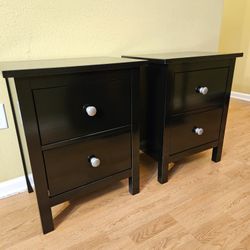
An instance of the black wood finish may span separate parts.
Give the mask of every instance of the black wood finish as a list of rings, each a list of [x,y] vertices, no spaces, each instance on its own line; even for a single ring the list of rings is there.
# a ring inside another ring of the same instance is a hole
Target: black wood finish
[[[101,136],[86,139],[86,140],[80,143],[76,143],[66,146],[55,148],[57,149],[47,150],[43,152],[47,175],[49,195],[53,196],[75,188],[104,178],[108,176],[125,170],[131,167],[130,131],[128,129],[127,133],[117,134],[106,133]],[[100,161],[100,165],[97,167],[93,167],[89,161],[92,156],[97,157]]]
[[[171,88],[173,92],[170,98],[170,101],[172,105],[171,108],[172,108],[171,113],[180,113],[189,111],[194,110],[198,107],[200,108],[224,103],[224,99],[226,87],[228,71],[228,68],[220,68],[216,69],[212,69],[202,70],[183,72],[176,72],[173,84]],[[204,95],[198,92],[198,89],[203,86],[208,87],[208,94]]]
[[[55,78],[45,77],[38,81],[45,81],[47,84],[57,82],[62,84],[62,86],[42,89],[37,89],[33,91],[42,144],[44,145],[60,141],[86,135],[130,124],[131,115],[130,110],[131,101],[130,96],[131,85],[130,76],[126,70],[116,71],[112,71],[94,72],[63,76],[59,76]],[[87,106],[95,106],[97,110],[96,116],[89,116],[86,111]]]
[[[148,60],[153,63],[157,64],[188,63],[206,62],[213,61],[213,62],[221,60],[225,60],[243,56],[243,53],[223,53],[211,52],[189,51],[185,51],[183,52],[170,52],[164,53],[148,54],[134,55],[130,55],[122,56],[122,58],[130,58]]]
[[[92,57],[88,58],[82,57],[84,58],[75,58],[53,59],[36,60],[26,61],[12,61],[0,62],[0,70],[5,78],[13,78],[27,77],[36,76],[34,77],[42,76],[66,74],[87,72],[96,71],[96,70],[101,71],[114,70],[124,68],[131,68],[138,67],[145,61],[141,60],[133,60],[124,58],[106,57]]]
[[[14,124],[15,124],[15,128],[17,135],[18,143],[23,166],[26,183],[28,192],[31,193],[34,191],[32,187],[31,182],[30,183],[28,172],[26,163],[24,153],[21,142],[21,138],[20,133],[18,129],[18,124],[16,115],[14,107],[14,102],[13,97],[11,93],[10,87],[8,81],[8,79],[6,79],[7,83],[7,89],[10,101],[11,108],[13,116]]]
[[[100,190],[105,187],[116,181],[118,181],[132,176],[131,169],[126,170],[113,175],[111,175],[100,180],[92,182],[86,185],[81,186],[58,195],[54,196],[50,198],[50,205],[53,206],[57,205],[65,201],[70,200],[73,196],[77,196],[91,193],[91,192]]]
[[[35,187],[36,195],[39,209],[43,232],[44,234],[54,230],[53,220],[52,215],[49,198],[48,196],[47,179],[43,157],[43,155],[41,151],[41,147],[39,135],[39,130],[36,118],[35,108],[34,107],[32,91],[30,88],[29,79],[16,79],[15,83],[22,117],[25,134],[29,153],[33,176]]]
[[[20,107],[34,180],[37,199],[43,231],[46,234],[54,229],[51,207],[70,199],[73,195],[85,194],[104,187],[114,182],[125,178],[129,178],[129,190],[131,194],[139,193],[139,127],[138,123],[139,81],[140,66],[144,63],[140,60],[135,61],[127,59],[104,58],[95,59],[84,59],[51,61],[11,63],[4,64],[2,68],[5,77],[14,77],[16,90]],[[95,106],[97,111],[93,116],[87,115],[85,106]]]
[[[170,155],[187,150],[191,148],[199,146],[213,141],[217,141],[219,136],[220,128],[221,123],[222,109],[214,109],[209,111],[192,114],[186,115],[186,114],[173,117],[170,122],[169,151]],[[195,128],[201,128],[204,130],[202,135],[195,134]]]
[[[221,156],[231,89],[235,58],[243,56],[243,53],[231,53],[225,54],[198,52],[182,52],[178,53],[169,53],[142,55],[123,56],[123,57],[148,60],[148,64],[144,67],[141,85],[143,96],[141,108],[141,128],[140,148],[158,161],[158,182],[165,183],[168,179],[168,164],[187,156],[208,149],[213,148],[212,160],[216,162],[220,160]],[[195,128],[203,128],[203,134],[198,136],[195,132]],[[206,87],[206,91],[199,92],[201,87]]]
[[[77,143],[80,143],[84,141],[89,138],[98,137],[96,136],[101,136],[103,135],[103,131],[100,132],[92,133],[82,136],[66,140],[60,141],[53,143],[41,146],[42,151],[53,149],[60,147],[66,146]],[[105,130],[105,133],[112,133],[118,130],[122,133],[122,132],[127,131],[131,128],[131,124],[128,125],[119,127],[117,127],[113,129]]]
[[[205,144],[203,144],[201,145],[196,147],[190,148],[187,150],[183,151],[179,153],[174,154],[170,156],[169,157],[169,162],[174,162],[183,158],[200,152],[206,150],[216,147],[218,144],[218,142],[216,141]]]
[[[131,161],[132,167],[132,172],[130,177],[129,178],[129,192],[133,195],[138,194],[140,189],[139,176],[139,158],[138,149],[140,148],[139,135],[139,101],[140,97],[139,90],[140,73],[139,69],[134,69],[132,74],[131,75],[131,83],[133,87],[131,89],[131,122],[131,152],[132,158],[131,156],[132,162]]]
[[[221,125],[220,133],[219,137],[218,144],[217,146],[213,148],[212,156],[212,160],[215,162],[219,162],[221,159],[222,151],[223,147],[224,137],[226,125],[228,111],[230,99],[230,95],[231,91],[233,77],[235,65],[235,59],[232,59],[229,64],[228,85],[227,83],[227,86],[225,95],[225,99],[223,111]]]

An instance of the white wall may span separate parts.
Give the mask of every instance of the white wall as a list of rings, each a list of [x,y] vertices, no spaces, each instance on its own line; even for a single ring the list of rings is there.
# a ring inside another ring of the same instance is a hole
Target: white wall
[[[223,4],[223,0],[92,0],[55,0],[51,1],[39,0],[0,0],[0,60],[36,59],[108,55],[116,56],[132,53],[144,53],[185,50],[217,51],[220,26]],[[12,127],[11,116],[4,83],[1,78],[0,83],[0,102],[4,102],[7,106],[8,118],[10,122],[11,128],[7,130],[0,130],[0,181],[22,175],[20,157],[17,153],[16,138]]]

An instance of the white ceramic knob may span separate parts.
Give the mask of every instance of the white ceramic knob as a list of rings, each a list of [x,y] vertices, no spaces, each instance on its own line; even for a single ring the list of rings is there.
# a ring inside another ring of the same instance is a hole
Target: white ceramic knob
[[[208,92],[208,88],[206,87],[199,87],[198,90],[199,93],[203,95],[206,95]]]
[[[204,129],[202,128],[195,128],[194,131],[196,134],[200,136],[201,135],[204,133]]]
[[[90,163],[93,168],[94,166],[94,168],[99,166],[101,162],[99,161],[101,160],[95,157],[91,157],[90,159]]]
[[[86,113],[89,114],[87,115],[92,117],[96,115],[97,111],[96,107],[92,106],[87,106],[86,109]]]

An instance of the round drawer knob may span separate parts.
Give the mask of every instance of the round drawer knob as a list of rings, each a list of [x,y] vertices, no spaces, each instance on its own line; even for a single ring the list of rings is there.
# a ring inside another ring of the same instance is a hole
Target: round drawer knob
[[[197,92],[203,95],[206,95],[208,92],[208,88],[206,87],[198,87],[197,90]]]
[[[203,134],[204,133],[204,129],[202,128],[195,128],[194,130],[195,134],[199,135],[199,136]]]
[[[96,157],[91,157],[90,159],[90,163],[93,168],[94,166],[94,168],[99,166],[101,162],[99,161],[101,160]]]
[[[87,106],[85,110],[86,110],[86,113],[89,114],[87,115],[92,117],[96,115],[97,111],[96,107],[92,106]]]

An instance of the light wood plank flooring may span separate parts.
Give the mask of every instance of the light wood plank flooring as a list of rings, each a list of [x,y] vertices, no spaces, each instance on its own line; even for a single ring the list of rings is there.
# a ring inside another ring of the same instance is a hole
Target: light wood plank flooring
[[[128,193],[126,180],[119,182],[108,188],[83,198],[73,200],[53,208],[56,230],[46,235],[42,235],[35,197],[35,194],[23,193],[0,201],[0,249],[132,249],[182,249],[186,250],[203,249],[227,249],[250,249],[250,103],[232,100],[228,120],[222,161],[217,164],[211,161],[211,150],[193,156],[178,162],[172,170],[170,179],[167,184],[161,185],[157,182],[156,173],[156,163],[146,155],[141,154],[141,193],[133,197]]]

